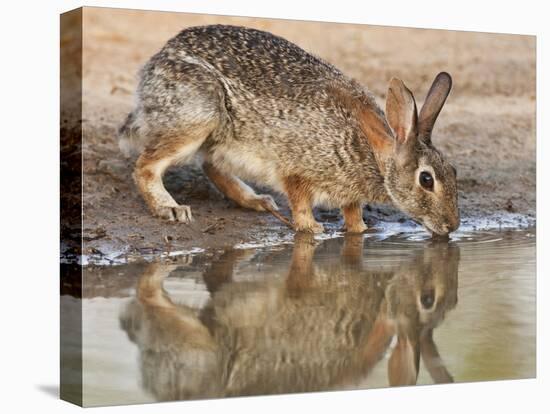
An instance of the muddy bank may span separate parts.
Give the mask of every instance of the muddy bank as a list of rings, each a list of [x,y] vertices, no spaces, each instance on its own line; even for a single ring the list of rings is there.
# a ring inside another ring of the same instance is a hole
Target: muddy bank
[[[200,24],[223,23],[244,25],[270,31],[287,38],[332,63],[370,88],[383,108],[387,81],[393,76],[401,77],[416,95],[420,105],[435,74],[444,69],[454,77],[454,89],[440,117],[434,133],[434,142],[457,166],[463,229],[530,226],[535,223],[535,39],[531,37],[299,22],[101,9],[88,9],[84,11],[83,130],[83,227],[84,253],[99,255],[123,252],[137,255],[260,242],[290,238],[291,232],[269,214],[243,210],[223,197],[207,180],[196,166],[173,169],[166,176],[166,186],[177,201],[191,206],[195,222],[191,225],[168,223],[151,216],[131,181],[132,161],[123,159],[116,148],[115,132],[132,105],[137,72],[141,65],[171,37],[183,28]],[[365,221],[373,228],[392,232],[420,230],[389,206],[368,206],[364,212]],[[338,211],[317,210],[316,215],[329,231],[335,231],[342,225]],[[274,195],[284,215],[290,216],[284,198]]]

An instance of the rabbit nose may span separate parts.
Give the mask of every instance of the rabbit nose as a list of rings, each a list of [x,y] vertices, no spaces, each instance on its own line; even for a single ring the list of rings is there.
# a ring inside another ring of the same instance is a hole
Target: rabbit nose
[[[421,294],[420,301],[424,309],[431,309],[435,301],[435,291],[432,289],[428,291]]]
[[[449,233],[454,231],[457,230],[460,224],[460,219],[458,215],[454,217],[453,217],[447,225],[446,228]]]

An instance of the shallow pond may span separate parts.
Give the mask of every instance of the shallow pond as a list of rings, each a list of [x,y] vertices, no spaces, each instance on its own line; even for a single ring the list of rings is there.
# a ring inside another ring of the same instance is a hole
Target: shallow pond
[[[61,312],[67,326],[75,326],[82,317],[82,354],[78,356],[79,338],[67,336],[62,342],[63,358],[68,365],[82,358],[83,404],[88,406],[247,395],[384,387],[390,385],[427,384],[535,377],[536,325],[535,230],[462,233],[449,242],[427,240],[421,236],[399,235],[380,240],[373,235],[339,237],[320,241],[300,234],[290,243],[272,247],[231,249],[195,254],[161,262],[84,268],[82,314],[77,310],[80,300],[71,296],[71,282],[62,287]]]

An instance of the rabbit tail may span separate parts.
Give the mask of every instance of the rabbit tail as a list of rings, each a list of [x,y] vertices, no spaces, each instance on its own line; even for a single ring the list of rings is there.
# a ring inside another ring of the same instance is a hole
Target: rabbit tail
[[[143,147],[142,137],[140,125],[137,121],[136,111],[132,111],[127,116],[125,121],[118,131],[118,142],[120,151],[125,157],[129,157],[132,155],[138,154]]]

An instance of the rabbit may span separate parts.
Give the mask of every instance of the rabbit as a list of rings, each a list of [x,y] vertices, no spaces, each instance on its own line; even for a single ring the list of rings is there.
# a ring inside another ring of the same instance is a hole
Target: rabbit
[[[455,381],[444,365],[433,338],[433,331],[443,320],[447,312],[455,308],[457,303],[458,269],[460,258],[460,251],[457,245],[441,242],[432,244],[424,249],[422,253],[415,256],[413,263],[403,263],[386,287],[385,295],[388,304],[387,317],[396,323],[397,341],[396,348],[402,352],[394,352],[388,363],[388,376],[390,385],[415,384],[418,376],[420,355],[427,370],[435,383],[447,383]]]
[[[240,206],[258,211],[276,211],[278,207],[270,195],[257,194],[242,179],[261,185],[284,195],[288,199],[295,231],[322,233],[325,228],[313,218],[312,207],[319,206],[342,209],[345,231],[360,233],[366,230],[362,212],[365,203],[390,203],[423,225],[433,234],[445,235],[457,229],[460,221],[457,200],[456,170],[432,144],[431,136],[434,124],[451,89],[452,81],[449,74],[442,72],[437,75],[418,115],[414,96],[400,79],[392,78],[389,83],[385,114],[367,89],[330,64],[282,38],[267,32],[244,27],[219,25],[186,28],[173,38],[145,64],[140,73],[136,105],[119,130],[119,147],[125,155],[138,154],[133,176],[139,190],[153,214],[167,220],[189,223],[192,219],[191,207],[177,204],[163,186],[162,175],[168,167],[198,159],[211,182],[223,193]]]
[[[437,248],[430,252],[419,251],[399,267],[391,269],[386,265],[369,269],[363,265],[363,236],[356,234],[346,235],[339,260],[319,260],[314,257],[316,249],[333,249],[339,240],[327,240],[318,247],[312,235],[298,233],[288,270],[277,267],[264,269],[268,276],[262,279],[234,279],[234,268],[250,254],[243,250],[230,250],[203,272],[203,277],[212,297],[201,311],[173,303],[162,285],[164,280],[178,265],[156,263],[150,264],[139,279],[135,297],[120,314],[121,327],[138,347],[142,384],[159,400],[169,400],[315,391],[358,387],[389,351],[388,378],[390,385],[408,385],[416,383],[420,354],[435,382],[451,382],[452,378],[442,363],[430,333],[455,304],[459,255],[455,246]],[[427,309],[421,297],[433,289],[434,293]],[[398,342],[391,348],[394,336]]]

